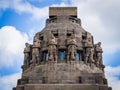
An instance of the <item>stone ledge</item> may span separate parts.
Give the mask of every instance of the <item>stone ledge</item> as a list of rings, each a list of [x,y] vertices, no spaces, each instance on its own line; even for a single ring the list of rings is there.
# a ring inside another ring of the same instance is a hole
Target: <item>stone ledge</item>
[[[91,84],[25,84],[23,88],[22,86],[22,88],[18,86],[16,89],[17,90],[111,90],[109,89],[111,88],[106,85]]]

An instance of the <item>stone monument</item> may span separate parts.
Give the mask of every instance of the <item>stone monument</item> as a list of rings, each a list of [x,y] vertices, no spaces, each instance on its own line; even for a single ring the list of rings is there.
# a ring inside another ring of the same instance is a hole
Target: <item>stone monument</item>
[[[25,44],[26,46],[24,50],[24,62],[22,66],[22,74],[21,78],[17,82],[17,86],[12,89],[15,90],[112,90],[112,88],[108,86],[107,81],[105,77],[104,70],[105,66],[103,65],[102,58],[102,54],[103,52],[101,46],[101,41],[96,44],[94,44],[93,36],[88,32],[82,28],[81,24],[81,20],[77,17],[77,8],[75,7],[50,7],[49,10],[49,17],[46,21],[46,25],[44,29],[41,31],[35,34],[33,42],[33,45],[28,43]]]

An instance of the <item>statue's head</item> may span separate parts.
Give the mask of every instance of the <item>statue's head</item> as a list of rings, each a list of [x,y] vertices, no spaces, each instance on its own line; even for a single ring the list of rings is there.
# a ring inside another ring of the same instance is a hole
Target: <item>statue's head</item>
[[[51,39],[54,39],[55,38],[53,34],[51,34]]]
[[[98,42],[98,45],[101,46],[101,42]]]
[[[25,42],[25,46],[28,46],[30,44],[26,43]]]
[[[72,34],[71,37],[71,39],[75,39],[75,34]]]

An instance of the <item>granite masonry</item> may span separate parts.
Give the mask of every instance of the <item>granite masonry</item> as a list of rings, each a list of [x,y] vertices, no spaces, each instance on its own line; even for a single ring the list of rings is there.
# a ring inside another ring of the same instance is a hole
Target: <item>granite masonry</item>
[[[37,33],[36,33],[34,37],[33,44],[26,43],[25,45],[24,54],[24,62],[22,66],[22,74],[21,78],[17,82],[17,86],[12,89],[15,90],[112,90],[112,88],[108,86],[107,81],[105,77],[104,70],[105,66],[103,65],[102,54],[103,52],[101,46],[101,42],[94,44],[93,36],[88,32],[82,28],[81,24],[81,20],[77,17],[77,8],[75,7],[50,7],[49,10],[49,17],[46,21],[46,25],[44,29]]]

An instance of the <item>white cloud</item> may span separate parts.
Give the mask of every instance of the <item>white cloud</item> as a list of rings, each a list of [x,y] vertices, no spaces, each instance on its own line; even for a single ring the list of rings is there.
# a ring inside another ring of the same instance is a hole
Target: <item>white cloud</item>
[[[17,78],[18,80],[21,76],[21,74],[19,73],[15,73],[17,74],[7,75],[9,76],[4,76],[0,77],[0,90],[12,90],[12,88],[16,86],[17,82]]]
[[[120,17],[119,19],[120,13],[117,11],[120,11],[120,4],[119,6],[120,1],[118,0],[109,1],[109,0],[104,1],[100,0],[70,0],[71,2],[72,7],[73,6],[77,6],[78,8],[78,16],[82,19],[82,23],[83,27],[84,28],[88,31],[94,36],[95,42],[101,41],[103,46],[104,52],[109,53],[113,53],[120,49],[120,43],[119,34],[120,32],[119,27],[120,29],[119,23]],[[31,14],[34,19],[40,19],[44,18],[48,16],[48,6],[41,8],[37,8],[39,7],[34,6],[27,1],[19,0],[11,0],[13,1],[5,0],[1,0],[0,3],[0,8],[6,9],[7,8],[11,8],[15,10],[16,12],[21,13],[27,13]],[[70,6],[68,5],[67,5],[63,2],[68,2],[69,0],[63,0],[64,1],[60,4],[54,4],[50,6]]]
[[[4,9],[8,8],[10,4],[9,4],[8,0],[6,0],[6,3],[5,0],[0,0],[0,9]]]
[[[5,9],[10,8],[16,11],[16,12],[20,14],[23,13],[27,13],[32,15],[32,18],[36,19],[40,19],[48,16],[48,7],[39,8],[32,5],[28,2],[23,0],[0,0],[0,9]]]
[[[69,4],[70,0],[60,0],[66,4]]]
[[[15,12],[24,13],[28,13],[32,14],[32,17],[36,19],[40,19],[48,16],[48,7],[40,8],[38,8],[34,6],[27,2],[22,2],[22,0],[17,1],[15,0],[13,4],[14,6],[15,7],[11,7],[17,11]]]
[[[111,85],[112,89],[113,90],[119,90],[120,80],[120,66],[118,67],[113,67],[108,66],[105,68],[106,76],[107,80],[108,78],[108,83],[110,87]]]
[[[2,67],[6,67],[7,65],[7,67],[11,66],[15,63],[16,63],[15,59],[16,60],[18,61],[16,62],[21,62],[24,61],[20,59],[23,59],[23,50],[25,46],[25,42],[29,40],[28,39],[27,34],[23,33],[22,33],[14,27],[12,26],[5,26],[1,28],[0,31],[0,68]]]
[[[119,23],[120,17],[119,19],[120,13],[120,4],[119,6],[120,2],[119,0],[104,0],[106,1],[100,0],[71,0],[71,4],[78,7],[78,15],[80,19],[81,17],[82,22],[82,26],[94,36],[95,42],[101,41],[102,43],[103,48],[105,53],[113,53],[119,50],[120,50],[120,43],[119,34],[120,32],[119,27],[120,29]]]
[[[119,14],[120,4],[120,0],[77,0],[71,0],[72,7],[73,6],[77,6],[78,8],[78,15],[80,19],[81,17],[82,22],[82,26],[94,36],[95,42],[101,41],[104,49],[104,52],[111,53],[113,53],[120,49],[120,41],[119,36],[120,32],[119,28],[120,28],[119,24],[120,18],[119,19],[120,13]],[[0,29],[0,67],[5,66],[9,66],[13,64],[16,57],[18,58],[22,56],[24,47],[24,44],[28,39],[26,34],[22,33],[18,30],[17,31],[14,27],[10,27],[8,26]],[[0,0],[0,8],[4,9],[9,8],[13,9],[18,13],[26,13],[31,14],[34,19],[40,19],[48,16],[48,7],[40,8],[36,7],[32,5],[29,2],[25,1],[24,4],[22,0]],[[118,77],[120,74],[120,67],[112,68],[114,67],[107,66],[105,69],[107,79],[108,79],[109,86],[112,86],[113,90],[119,90],[120,81]],[[9,77],[11,77],[11,80],[10,79],[7,80],[8,76],[2,77],[0,77],[0,81],[2,81],[0,85],[6,86],[4,90],[11,90],[7,88],[13,87],[16,84],[17,78],[16,76],[15,82],[12,78],[14,78],[14,75]],[[54,4],[51,6],[69,6],[61,2],[61,4],[60,5]],[[10,85],[9,82],[12,81],[12,79],[14,84]],[[64,0],[66,1],[68,0]]]

